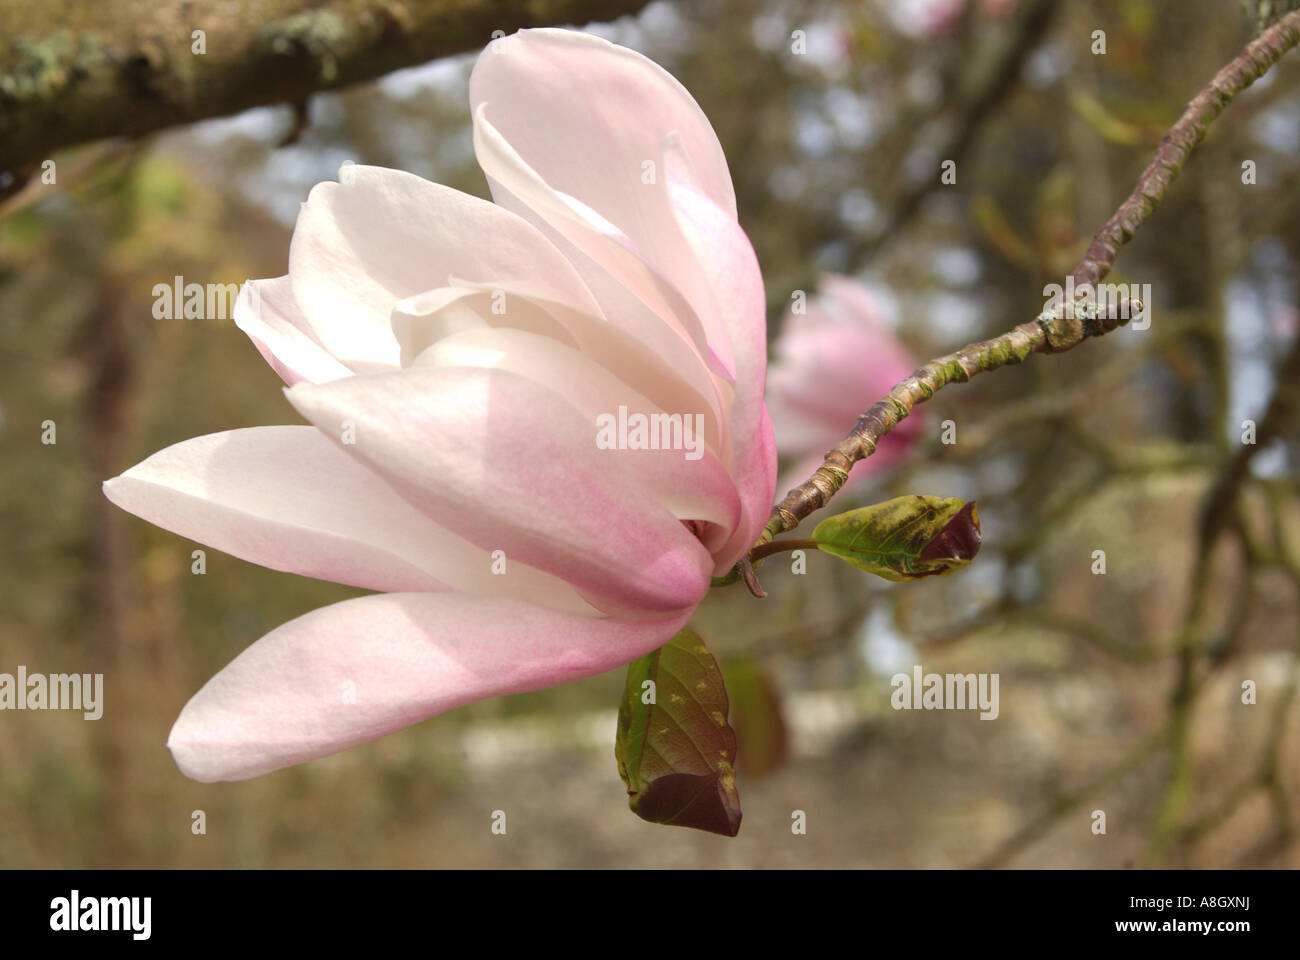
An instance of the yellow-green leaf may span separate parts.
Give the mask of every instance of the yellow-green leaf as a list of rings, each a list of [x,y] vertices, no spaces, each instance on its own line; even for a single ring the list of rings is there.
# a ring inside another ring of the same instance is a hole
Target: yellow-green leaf
[[[982,539],[975,501],[928,496],[906,495],[885,502],[853,510],[828,518],[815,528],[812,538],[820,550],[842,558],[855,567],[893,581],[901,581],[946,574],[967,565],[977,554]]]

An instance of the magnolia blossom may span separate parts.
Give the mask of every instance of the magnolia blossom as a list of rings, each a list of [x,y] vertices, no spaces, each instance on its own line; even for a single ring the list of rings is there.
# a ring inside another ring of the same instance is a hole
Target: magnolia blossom
[[[828,275],[822,279],[820,295],[803,304],[804,312],[787,311],[768,378],[767,402],[781,455],[791,462],[778,487],[782,492],[806,480],[824,461],[824,454],[842,439],[862,413],[917,367],[917,363],[884,323],[878,305],[864,285],[847,277]],[[855,466],[844,489],[860,486],[870,473],[898,462],[918,435],[922,424],[919,412],[915,411],[880,442],[876,454]]]
[[[715,132],[693,99],[673,77],[639,54],[580,32],[528,30],[492,42],[477,61],[470,84],[475,151],[496,202],[487,202],[407,173],[353,164],[311,191],[295,226],[287,276],[245,285],[235,319],[287,385],[286,398],[311,425],[267,426],[200,437],[164,449],[104,485],[113,503],[159,526],[263,566],[382,592],[311,611],[257,640],[205,685],[185,706],[167,742],[182,772],[200,781],[241,779],[332,753],[472,701],[552,685],[616,668],[662,645],[684,626],[715,575],[726,572],[756,540],[773,500],[776,452],[763,399],[766,348],[762,281],[754,253],[737,220],[732,181]],[[598,422],[622,410],[656,423],[700,423],[704,441],[695,457],[671,444],[597,444]]]

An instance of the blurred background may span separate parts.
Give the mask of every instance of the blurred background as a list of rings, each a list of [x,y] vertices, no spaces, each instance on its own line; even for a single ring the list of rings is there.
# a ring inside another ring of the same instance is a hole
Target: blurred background
[[[267,107],[129,142],[99,143],[57,154],[58,180],[10,194],[0,212],[0,671],[104,673],[103,719],[58,712],[0,713],[0,867],[613,867],[1300,866],[1300,704],[1293,705],[1300,634],[1300,511],[1296,433],[1285,417],[1215,514],[1223,532],[1205,550],[1205,503],[1240,451],[1244,420],[1262,421],[1299,328],[1300,64],[1293,53],[1227,109],[1152,219],[1120,257],[1113,281],[1152,284],[1151,324],[949,388],[925,408],[924,426],[855,497],[861,504],[908,492],[977,499],[985,540],[976,562],[955,576],[890,585],[815,554],[800,577],[782,556],[762,567],[765,601],[736,586],[712,591],[693,622],[725,667],[738,736],[744,823],[736,840],[642,822],[628,810],[612,747],[622,671],[555,689],[474,704],[343,754],[241,783],[198,785],[178,773],[163,743],[185,700],[244,647],[286,620],[359,591],[274,572],[208,550],[205,575],[191,573],[192,544],[111,507],[99,484],[164,446],[202,433],[298,420],[272,371],[229,318],[156,319],[155,284],[226,283],[283,275],[298,204],[347,160],[396,167],[486,197],[471,146],[467,100],[470,53],[310,99],[304,125],[289,107]],[[1255,26],[1235,0],[909,0],[862,2],[664,1],[591,30],[645,53],[681,79],[713,122],[731,163],[742,218],[765,272],[775,338],[794,290],[814,292],[823,271],[858,276],[917,362],[1032,319],[1044,308],[1043,285],[1064,280],[1192,96],[1253,36]],[[1001,715],[891,710],[889,677],[917,663],[927,671],[999,673]],[[956,184],[939,184],[937,165],[957,160]],[[807,836],[791,835],[791,811],[807,812]],[[491,834],[492,810],[507,811],[508,834]],[[57,444],[40,442],[44,420],[57,423]],[[956,424],[957,443],[941,443],[942,421]],[[190,830],[196,810],[206,812],[206,835]]]

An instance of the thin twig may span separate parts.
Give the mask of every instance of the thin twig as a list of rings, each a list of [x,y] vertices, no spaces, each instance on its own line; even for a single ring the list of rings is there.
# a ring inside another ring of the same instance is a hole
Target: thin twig
[[[1066,316],[1045,314],[993,339],[982,341],[925,364],[864,413],[843,440],[826,455],[824,462],[808,480],[792,490],[775,506],[759,540],[761,545],[794,528],[806,517],[824,506],[842,486],[854,464],[874,453],[877,443],[914,409],[950,383],[969,381],[974,375],[1024,360],[1032,353],[1061,353],[1086,340],[1112,331],[1129,317],[1129,303],[1116,310],[1065,309]],[[1100,229],[1073,274],[1075,286],[1095,287],[1110,271],[1119,252],[1156,209],[1208,128],[1237,94],[1248,87],[1300,41],[1300,13],[1288,14],[1251,43],[1213,79],[1192,101],[1165,138],[1131,194]]]

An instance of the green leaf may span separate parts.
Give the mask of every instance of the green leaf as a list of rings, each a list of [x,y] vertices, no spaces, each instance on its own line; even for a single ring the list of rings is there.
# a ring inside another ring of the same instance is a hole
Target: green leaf
[[[820,550],[842,558],[855,567],[893,581],[902,581],[946,574],[967,565],[977,554],[982,541],[975,501],[906,494],[885,502],[849,511],[826,519],[815,528],[812,538]]]
[[[690,827],[729,836],[737,835],[742,815],[735,783],[736,734],[727,723],[729,704],[721,672],[700,636],[686,628],[661,648],[629,665],[619,714],[615,749],[620,775],[627,786],[631,811],[651,822]]]

